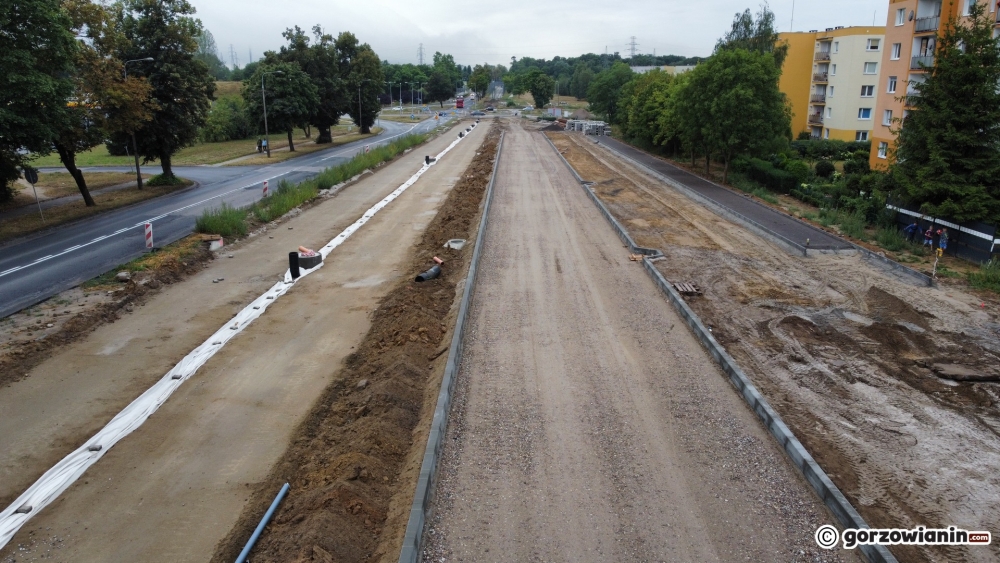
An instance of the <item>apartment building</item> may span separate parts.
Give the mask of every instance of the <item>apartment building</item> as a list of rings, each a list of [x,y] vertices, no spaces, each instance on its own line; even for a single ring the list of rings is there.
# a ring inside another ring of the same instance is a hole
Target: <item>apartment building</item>
[[[968,15],[970,5],[974,5],[977,0],[890,0],[885,35],[886,48],[882,54],[882,67],[875,110],[876,120],[872,136],[872,148],[870,162],[873,169],[887,169],[896,137],[892,131],[900,126],[899,120],[907,115],[909,108],[906,100],[913,100],[915,95],[914,84],[922,82],[934,62],[934,50],[938,35],[950,18],[960,18]],[[1000,37],[1000,13],[997,9],[997,0],[978,0],[990,3],[989,12],[996,23],[993,37]]]
[[[791,104],[793,134],[797,136],[805,130],[812,138],[835,139],[849,141],[870,139],[876,116],[876,90],[880,80],[886,29],[879,26],[835,27],[820,31],[779,33],[779,42],[787,42],[789,49],[779,86]]]

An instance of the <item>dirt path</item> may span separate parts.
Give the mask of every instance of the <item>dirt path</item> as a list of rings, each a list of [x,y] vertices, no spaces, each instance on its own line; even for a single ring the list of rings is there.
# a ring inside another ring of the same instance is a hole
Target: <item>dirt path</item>
[[[426,530],[425,561],[751,561],[838,560],[838,554],[818,553],[811,535],[829,517],[638,264],[628,260],[626,250],[539,133],[527,133],[515,124],[505,143],[470,326],[433,514]]]
[[[46,555],[74,561],[205,561],[236,521],[253,485],[262,479],[286,447],[289,436],[369,326],[368,314],[387,290],[387,282],[412,273],[399,270],[409,262],[408,252],[473,156],[484,135],[477,134],[459,146],[329,257],[327,266],[302,281],[247,330],[216,355],[143,426],[110,451],[55,503],[30,521],[0,554],[0,561],[29,561]],[[318,248],[417,170],[425,153],[437,153],[454,139],[446,134],[264,235],[259,236],[185,282],[168,287],[137,312],[99,330],[38,366],[28,377],[0,391],[0,497],[7,503],[45,470],[90,435],[235,313],[284,274],[288,250],[304,244]]]
[[[689,301],[826,471],[870,524],[877,527],[956,526],[976,530],[1000,530],[1000,480],[995,469],[1000,463],[1000,383],[955,381],[942,376],[946,371],[1000,380],[1000,326],[995,309],[981,307],[975,296],[950,287],[933,288],[913,287],[853,256],[795,257],[686,198],[603,149],[575,135],[554,134],[553,139],[584,178],[596,181],[596,192],[634,236],[638,244],[662,249],[667,259],[656,264],[668,280],[696,283],[706,295]],[[892,548],[901,561],[997,561],[1000,545],[983,548]]]

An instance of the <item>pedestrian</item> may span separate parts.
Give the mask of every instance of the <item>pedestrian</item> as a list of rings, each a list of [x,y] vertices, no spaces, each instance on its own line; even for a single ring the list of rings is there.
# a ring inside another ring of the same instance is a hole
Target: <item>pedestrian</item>
[[[258,153],[262,152],[262,141],[259,137],[256,142],[256,148]]]
[[[933,250],[933,244],[934,234],[933,227],[930,225],[924,233],[924,241],[923,246],[930,246]]]
[[[909,242],[914,242],[915,237],[920,229],[917,220],[914,220],[913,223],[908,226],[903,230],[906,236],[906,240]]]
[[[939,244],[938,242],[939,247],[942,251],[947,249],[948,242],[949,236],[946,228],[942,227],[938,232],[939,240]]]

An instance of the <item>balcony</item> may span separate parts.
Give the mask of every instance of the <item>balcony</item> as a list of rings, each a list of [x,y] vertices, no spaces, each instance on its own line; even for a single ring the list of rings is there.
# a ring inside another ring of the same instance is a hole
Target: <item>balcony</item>
[[[822,125],[824,123],[822,114],[813,114],[808,117],[808,124]]]
[[[904,100],[904,107],[915,107],[919,101],[919,94],[916,92],[908,92]]]
[[[822,94],[813,94],[815,95],[811,95],[810,100],[811,103],[825,104],[826,95]]]
[[[828,82],[828,73],[817,73],[815,74],[814,74],[812,79],[814,83],[815,82],[825,83]]]
[[[917,18],[915,21],[915,33],[930,32],[938,30],[940,23],[940,16],[934,16],[932,17],[927,17]]]
[[[916,56],[912,57],[911,62],[911,70],[920,70],[924,68],[929,68],[933,67],[934,61],[933,55],[928,55],[924,56]]]
[[[815,55],[815,60],[822,61],[829,61],[830,59],[830,52],[828,51],[818,51]]]

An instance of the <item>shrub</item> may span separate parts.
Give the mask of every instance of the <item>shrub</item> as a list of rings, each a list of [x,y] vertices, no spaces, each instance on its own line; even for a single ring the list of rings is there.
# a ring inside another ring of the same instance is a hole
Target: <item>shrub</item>
[[[866,221],[864,215],[860,213],[853,213],[844,217],[840,224],[840,230],[843,234],[862,241],[867,240],[867,236],[865,232]]]
[[[827,160],[821,160],[816,163],[815,168],[815,172],[818,177],[825,178],[830,178],[836,170],[835,165],[831,162]]]
[[[987,289],[1000,293],[1000,260],[994,258],[982,264],[979,272],[970,272],[968,275],[969,282],[974,288]]]
[[[216,234],[226,237],[245,236],[247,232],[247,225],[245,221],[247,211],[242,208],[234,208],[224,203],[218,208],[207,210],[196,220],[196,232]]]
[[[895,252],[901,250],[907,246],[907,242],[904,235],[899,229],[891,227],[880,227],[877,232],[875,239],[878,244],[886,250]]]
[[[747,160],[743,173],[750,179],[774,191],[781,193],[788,194],[800,183],[794,174],[784,170],[777,169],[768,162],[755,158]]]
[[[866,159],[862,160],[854,159],[844,161],[844,170],[845,174],[866,174],[871,171],[869,161]]]
[[[801,131],[797,136],[797,140],[803,141],[807,141],[811,139],[811,133],[808,131]]]
[[[254,133],[254,125],[246,114],[245,103],[240,95],[223,96],[215,101],[206,119],[206,123],[199,132],[199,137],[202,142],[220,142],[250,138]]]
[[[811,172],[809,165],[805,162],[801,160],[788,160],[784,167],[785,171],[792,174],[800,184],[809,179]]]
[[[170,176],[168,177],[160,174],[152,177],[146,181],[144,185],[150,187],[154,187],[175,186],[184,185],[186,181],[175,176]]]

